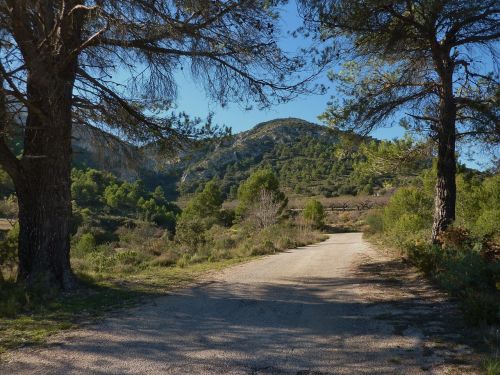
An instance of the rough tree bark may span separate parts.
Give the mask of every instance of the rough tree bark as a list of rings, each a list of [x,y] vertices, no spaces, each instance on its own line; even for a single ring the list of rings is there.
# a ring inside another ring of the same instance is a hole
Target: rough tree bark
[[[79,10],[84,0],[73,0],[66,4],[69,8],[64,16],[58,17],[56,13],[61,7],[51,1],[41,7],[33,6],[40,13],[40,17],[32,17],[27,3],[10,1],[13,34],[19,42],[19,48],[26,63],[26,89],[27,115],[24,131],[23,154],[19,160],[6,149],[4,139],[0,144],[1,163],[14,180],[19,204],[19,258],[18,281],[24,281],[30,287],[38,286],[42,288],[53,287],[69,290],[76,286],[76,280],[71,270],[69,256],[70,244],[71,194],[71,140],[73,93],[78,63],[78,49],[81,45],[81,32],[83,24],[83,15]]]
[[[22,166],[22,177],[16,184],[19,206],[19,222],[20,226],[19,243],[19,278],[31,286],[39,284],[44,285],[57,286],[64,289],[72,289],[76,284],[69,262],[71,203],[70,177],[71,167],[71,132],[72,92],[74,73],[68,72],[67,76],[55,78],[52,82],[43,82],[31,83],[28,92],[31,98],[37,97],[36,103],[39,108],[45,108],[47,117],[44,122],[38,115],[28,114],[24,140],[24,150]]]
[[[438,148],[437,163],[437,174],[435,200],[434,218],[431,238],[433,243],[440,243],[439,236],[455,221],[456,195],[456,157],[455,153],[456,143],[456,115],[457,109],[453,91],[453,68],[451,60],[445,58],[445,61],[438,65],[438,70],[441,74],[441,96],[439,108],[439,122],[436,129],[437,133]]]
[[[446,124],[446,128],[441,130],[439,136],[440,140],[438,146],[437,175],[435,201],[434,220],[432,234],[432,241],[438,244],[440,234],[444,231],[452,224],[455,219],[456,193],[456,180],[455,137],[455,126],[451,127],[450,124]]]

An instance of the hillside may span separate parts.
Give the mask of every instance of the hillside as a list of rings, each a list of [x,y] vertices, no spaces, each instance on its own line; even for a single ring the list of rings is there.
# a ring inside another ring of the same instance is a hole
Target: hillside
[[[207,181],[215,178],[220,181],[223,192],[233,198],[240,182],[247,178],[252,170],[260,168],[272,168],[285,191],[301,195],[318,195],[333,196],[347,194],[355,194],[361,191],[372,191],[377,185],[377,181],[359,181],[352,175],[356,146],[363,138],[294,118],[274,120],[259,124],[250,130],[236,134],[223,140],[202,144],[184,151],[175,158],[169,158],[157,152],[154,146],[139,148],[112,138],[98,140],[93,133],[94,142],[89,142],[89,135],[81,134],[75,137],[75,165],[82,167],[91,167],[110,171],[121,178],[129,180],[140,178],[151,185],[162,185],[170,197],[179,192],[183,194],[194,192]]]
[[[346,180],[352,170],[352,161],[348,154],[345,143],[342,138],[346,135],[323,126],[316,125],[300,119],[290,118],[274,120],[256,125],[253,129],[238,134],[221,144],[211,146],[203,152],[199,152],[183,170],[179,186],[181,192],[192,192],[204,181],[214,178],[220,179],[223,191],[234,197],[238,184],[248,177],[253,169],[271,167],[277,175],[284,190],[301,194],[324,194],[328,195],[355,192],[346,185]],[[343,191],[338,191],[341,184]]]
[[[171,176],[170,173],[159,167],[158,159],[165,159],[163,155],[149,153],[144,149],[122,140],[114,136],[96,129],[81,128],[73,127],[73,164],[76,168],[81,169],[92,168],[104,171],[110,172],[121,180],[130,181],[141,179],[145,184],[147,188],[152,189],[160,184],[165,190],[169,198],[175,198],[177,195],[177,183],[180,176]]]

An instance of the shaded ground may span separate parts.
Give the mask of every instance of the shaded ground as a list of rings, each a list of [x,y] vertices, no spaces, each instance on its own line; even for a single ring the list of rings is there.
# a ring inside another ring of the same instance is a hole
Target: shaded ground
[[[93,326],[54,336],[45,348],[17,350],[10,355],[7,363],[0,365],[0,373],[21,374],[311,374],[407,374],[435,373],[472,374],[476,371],[467,364],[474,361],[472,350],[461,342],[462,332],[458,313],[450,302],[400,263],[383,258],[362,240],[359,233],[334,234],[326,242],[286,252],[224,270],[198,286],[178,291],[144,306],[104,320]]]

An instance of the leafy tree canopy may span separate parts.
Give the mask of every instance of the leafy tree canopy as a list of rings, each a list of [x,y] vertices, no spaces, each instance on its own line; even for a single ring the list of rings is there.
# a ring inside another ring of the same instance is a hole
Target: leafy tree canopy
[[[223,203],[223,198],[218,185],[217,182],[212,180],[207,183],[202,191],[195,194],[195,195],[189,202],[187,206],[183,211],[183,216],[197,217],[201,218],[214,217],[218,217]]]
[[[341,99],[329,106],[322,118],[333,126],[365,132],[405,116],[403,125],[426,134],[437,144],[437,173],[434,220],[432,238],[437,244],[439,236],[456,219],[456,144],[461,141],[472,140],[496,146],[500,145],[499,116],[499,78],[498,42],[500,38],[500,8],[495,0],[402,0],[315,0],[303,1],[306,17],[312,27],[322,39],[332,39],[338,53],[344,61],[343,69],[330,73],[330,78],[336,82]]]
[[[360,156],[354,168],[356,173],[360,175],[383,178],[392,178],[396,175],[409,176],[416,176],[423,170],[430,167],[432,162],[433,148],[429,143],[414,140],[408,134],[403,138],[390,141],[373,141],[360,144],[359,151]]]
[[[213,225],[222,222],[222,218],[221,211],[223,200],[219,187],[216,181],[212,180],[206,184],[203,190],[195,194],[194,197],[190,200],[177,221],[176,234],[176,240],[193,247],[205,242],[205,231],[209,230]]]
[[[322,205],[318,200],[314,199],[309,199],[304,208],[303,215],[304,219],[309,223],[316,228],[320,228],[324,226],[325,213],[324,209]]]
[[[237,194],[239,202],[237,209],[237,213],[241,215],[258,199],[261,190],[266,190],[275,194],[275,198],[286,204],[286,197],[279,189],[279,181],[271,169],[261,169],[253,172],[240,186]]]

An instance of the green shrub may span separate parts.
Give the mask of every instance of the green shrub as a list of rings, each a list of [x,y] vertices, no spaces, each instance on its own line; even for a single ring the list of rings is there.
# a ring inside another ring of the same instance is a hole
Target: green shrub
[[[0,217],[11,219],[16,219],[18,216],[18,204],[17,197],[13,191],[11,195],[3,199],[0,198]],[[0,168],[0,197],[4,196],[1,193],[2,190],[1,185],[2,185],[1,181],[3,172]]]
[[[435,245],[430,245],[425,243],[416,244],[408,245],[405,249],[408,256],[411,262],[426,274],[431,276],[439,269],[442,262],[442,252],[440,247]]]
[[[215,225],[205,232],[205,238],[208,246],[214,249],[230,249],[235,247],[239,239],[237,232],[220,225]]]
[[[484,365],[485,375],[500,375],[500,359],[497,354],[496,356],[489,359],[484,362]]]
[[[374,189],[373,184],[369,183],[370,184],[366,184],[360,191],[361,194],[366,195],[373,195],[374,191]]]
[[[500,174],[482,179],[470,177],[462,175],[457,175],[457,217],[456,224],[469,230],[472,236],[483,237],[489,236],[500,240]]]
[[[304,219],[313,227],[319,229],[323,227],[325,218],[325,213],[324,209],[322,205],[317,199],[311,199],[307,201],[304,209],[303,214]]]
[[[226,227],[230,227],[234,223],[235,219],[235,211],[230,209],[222,209],[219,214],[219,220],[220,224]]]
[[[85,233],[80,236],[78,241],[73,245],[72,249],[72,255],[76,257],[82,257],[94,251],[96,247],[96,243],[95,236],[91,233]]]
[[[121,247],[141,247],[145,245],[154,239],[158,237],[160,232],[154,224],[146,222],[138,222],[133,225],[127,226],[123,226],[117,229],[116,233],[119,239],[119,243]]]
[[[1,168],[0,169],[0,197],[7,197],[15,193],[15,187],[13,182],[9,175]]]
[[[278,250],[284,250],[296,247],[296,243],[293,239],[288,236],[284,235],[285,236],[280,236],[277,240],[275,245]]]
[[[469,250],[465,250],[453,252],[445,252],[441,249],[444,253],[441,257],[440,267],[447,271],[436,275],[441,284],[448,290],[455,293],[459,293],[468,288],[472,288],[475,290],[487,290],[493,287],[492,275],[488,271],[488,265],[477,252]]]
[[[176,263],[177,266],[183,268],[190,264],[190,257],[186,252],[185,254],[181,254],[183,255],[179,258],[178,259]]]
[[[114,250],[109,244],[97,246],[93,251],[85,255],[85,259],[90,270],[96,273],[103,273],[111,271],[113,267],[117,264],[117,259]]]
[[[190,246],[192,251],[205,243],[205,231],[209,230],[214,225],[221,222],[221,216],[222,198],[221,193],[215,181],[209,181],[202,191],[197,193],[189,202],[177,221],[176,232],[175,238],[177,242]]]
[[[92,169],[83,170],[73,169],[71,174],[72,180],[71,191],[72,199],[74,199],[79,206],[97,206],[103,203],[103,196],[106,186],[116,182],[116,178],[108,173]]]
[[[429,195],[422,189],[415,187],[406,187],[398,190],[391,198],[383,213],[383,227],[385,231],[394,232],[398,232],[398,230],[402,230],[406,232],[413,225],[413,230],[417,231],[428,228],[432,225],[433,197]],[[404,224],[399,224],[400,220],[406,221]]]
[[[196,217],[200,218],[213,217],[218,219],[221,209],[223,201],[222,194],[219,187],[215,181],[210,181],[205,186],[203,190],[195,194],[193,198],[188,203],[182,214],[184,216]]]
[[[491,209],[483,209],[480,214],[476,221],[472,227],[473,233],[479,236],[498,235],[500,231],[500,208],[493,208]]]
[[[153,193],[153,197],[147,200],[142,197],[137,201],[137,205],[139,213],[139,217],[143,220],[148,222],[152,222],[159,226],[168,230],[172,233],[175,233],[176,214],[176,210],[169,205],[164,198],[160,198],[161,195],[158,189]]]
[[[220,261],[225,259],[229,259],[232,257],[230,251],[226,250],[227,251],[221,250],[215,250],[208,256],[207,261],[210,262],[215,262]]]
[[[18,261],[18,245],[19,229],[19,225],[20,224],[16,223],[13,228],[8,231],[6,235],[4,240],[0,241],[0,281],[3,281],[4,277],[3,271],[8,271],[8,275],[4,278],[12,278]]]
[[[411,213],[405,213],[398,217],[396,221],[390,223],[386,220],[384,220],[383,225],[384,229],[397,246],[403,246],[410,245],[429,238],[430,232],[427,227],[425,218],[417,214]]]
[[[500,304],[495,295],[472,289],[466,289],[463,294],[460,303],[460,307],[463,313],[466,322],[472,325],[493,324],[500,320]]]
[[[151,221],[153,222],[157,225],[164,228],[168,229],[171,233],[175,233],[176,218],[175,214],[173,212],[169,212],[163,209],[160,209],[152,215],[151,216]]]
[[[263,255],[272,254],[276,252],[276,248],[271,240],[266,240],[261,243],[255,244],[251,249],[251,255]]]
[[[137,266],[141,264],[145,260],[146,256],[142,253],[132,250],[125,250],[127,251],[118,252],[115,257],[117,262],[124,265],[130,265]]]
[[[368,225],[367,232],[370,234],[374,234],[383,232],[384,229],[383,224],[383,219],[382,212],[380,211],[375,211],[371,213],[366,217],[366,224]]]
[[[181,215],[177,222],[176,233],[175,238],[178,243],[184,244],[190,247],[194,251],[198,247],[205,243],[205,231],[211,227],[213,222],[212,218],[208,218],[204,219],[198,217],[183,215]]]
[[[262,169],[254,171],[239,187],[237,195],[238,197],[239,204],[235,211],[238,216],[243,216],[247,211],[259,198],[261,190],[265,190],[272,193],[277,201],[282,203],[282,207],[286,206],[287,200],[286,196],[279,190],[279,181],[271,169]]]

